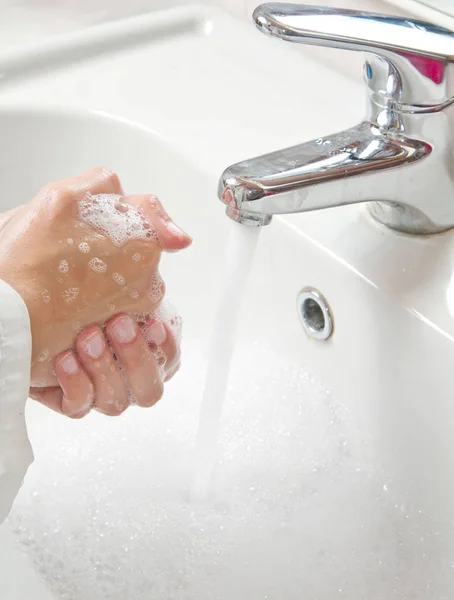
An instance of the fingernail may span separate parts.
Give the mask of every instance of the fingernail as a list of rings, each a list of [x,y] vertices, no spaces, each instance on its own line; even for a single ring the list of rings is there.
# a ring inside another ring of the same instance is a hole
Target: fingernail
[[[165,341],[167,337],[167,333],[165,328],[162,323],[158,320],[156,320],[147,327],[147,337],[150,342],[154,342],[157,346],[161,345]]]
[[[79,364],[76,358],[72,352],[68,352],[68,353],[64,355],[58,359],[58,363],[60,367],[65,373],[69,375],[73,375],[79,372]]]
[[[104,351],[105,347],[104,336],[98,331],[96,331],[90,335],[83,341],[82,346],[86,352],[91,358],[96,359],[100,358]]]
[[[113,334],[117,342],[125,344],[132,342],[136,338],[137,334],[137,326],[134,320],[130,316],[125,315],[116,319],[112,324],[112,328]]]

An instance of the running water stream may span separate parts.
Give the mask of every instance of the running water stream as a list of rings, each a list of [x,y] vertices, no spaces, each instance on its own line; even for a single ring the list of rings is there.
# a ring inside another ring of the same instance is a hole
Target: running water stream
[[[220,272],[219,292],[213,330],[211,336],[205,386],[199,417],[199,426],[196,441],[195,472],[192,491],[195,498],[204,497],[211,486],[218,459],[218,441],[224,402],[226,397],[229,374],[236,338],[236,331],[242,302],[249,275],[251,270],[259,236],[260,228],[252,228],[230,221],[230,231],[225,256],[224,268]]]

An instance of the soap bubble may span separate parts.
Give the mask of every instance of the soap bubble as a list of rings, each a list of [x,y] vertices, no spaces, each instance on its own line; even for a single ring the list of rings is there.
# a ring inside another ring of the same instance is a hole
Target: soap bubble
[[[69,270],[69,265],[67,260],[64,259],[60,261],[58,269],[60,273],[67,273]]]
[[[158,240],[157,234],[155,230],[146,220],[137,207],[130,205],[126,205],[121,202],[122,196],[114,194],[103,194],[95,195],[87,194],[85,198],[79,202],[79,216],[80,220],[86,223],[103,235],[109,238],[114,245],[118,246],[122,246],[131,239]]]
[[[158,272],[152,276],[148,289],[148,295],[151,301],[154,303],[158,302],[163,296],[162,288],[163,284],[163,280]]]
[[[78,296],[80,290],[76,287],[72,287],[63,291],[62,296],[65,301],[65,302],[70,303],[74,301],[75,301]]]
[[[156,310],[154,314],[158,319],[167,324],[172,332],[176,339],[178,344],[181,344],[182,336],[182,331],[183,321],[176,308],[170,299],[166,298],[160,305]]]
[[[125,278],[120,274],[116,272],[115,271],[112,275],[113,280],[119,285],[123,286],[124,284],[125,286]]]
[[[48,359],[49,355],[49,350],[47,349],[45,349],[41,351],[38,357],[38,361],[40,362],[44,362]]]
[[[91,259],[88,264],[90,269],[97,273],[101,274],[106,272],[107,270],[107,264],[99,258],[95,257],[96,258]]]
[[[88,243],[86,242],[81,242],[79,245],[79,250],[83,253],[89,253],[90,251],[90,247]]]

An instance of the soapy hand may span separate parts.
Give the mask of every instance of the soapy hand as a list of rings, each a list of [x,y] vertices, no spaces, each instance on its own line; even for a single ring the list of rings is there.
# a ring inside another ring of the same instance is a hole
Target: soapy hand
[[[168,381],[179,368],[181,320],[170,304],[161,305],[154,315],[139,321],[130,315],[120,314],[109,320],[104,330],[97,326],[90,326],[77,336],[76,351],[70,350],[61,353],[53,363],[59,386],[30,389],[30,396],[56,411],[73,418],[81,418],[94,409],[110,416],[118,416],[132,403],[147,407],[154,405],[161,398],[163,391],[163,382]]]
[[[150,315],[155,312],[165,292],[158,270],[161,250],[175,251],[189,246],[191,239],[174,225],[156,198],[149,196],[124,196],[118,177],[106,169],[98,168],[74,178],[48,185],[27,205],[11,211],[0,218],[0,278],[10,284],[22,297],[28,309],[32,334],[32,360],[31,379],[33,388],[54,386],[58,390],[57,377],[64,389],[79,378],[80,397],[87,405],[90,376],[98,390],[109,388],[99,395],[108,399],[104,404],[120,405],[111,389],[124,390],[126,379],[136,400],[140,405],[143,386],[136,375],[141,361],[152,375],[150,355],[154,362],[154,370],[159,372],[159,346],[167,342],[167,355],[178,356],[177,341],[172,332],[158,319],[143,318],[141,326],[126,313]],[[122,376],[112,355],[111,348],[125,367]],[[58,356],[65,349],[74,347],[77,334],[89,325],[77,338],[78,359],[72,349]],[[133,362],[136,376],[130,378],[126,372]],[[175,369],[175,360],[170,360],[167,376]],[[150,331],[162,341],[156,344]],[[36,394],[43,396],[43,389]]]

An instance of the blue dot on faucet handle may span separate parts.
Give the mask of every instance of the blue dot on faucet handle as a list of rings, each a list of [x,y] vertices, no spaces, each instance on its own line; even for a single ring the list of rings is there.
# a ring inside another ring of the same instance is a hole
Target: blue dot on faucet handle
[[[373,76],[373,71],[371,66],[367,61],[365,64],[366,69],[366,73],[367,79],[371,80]]]

